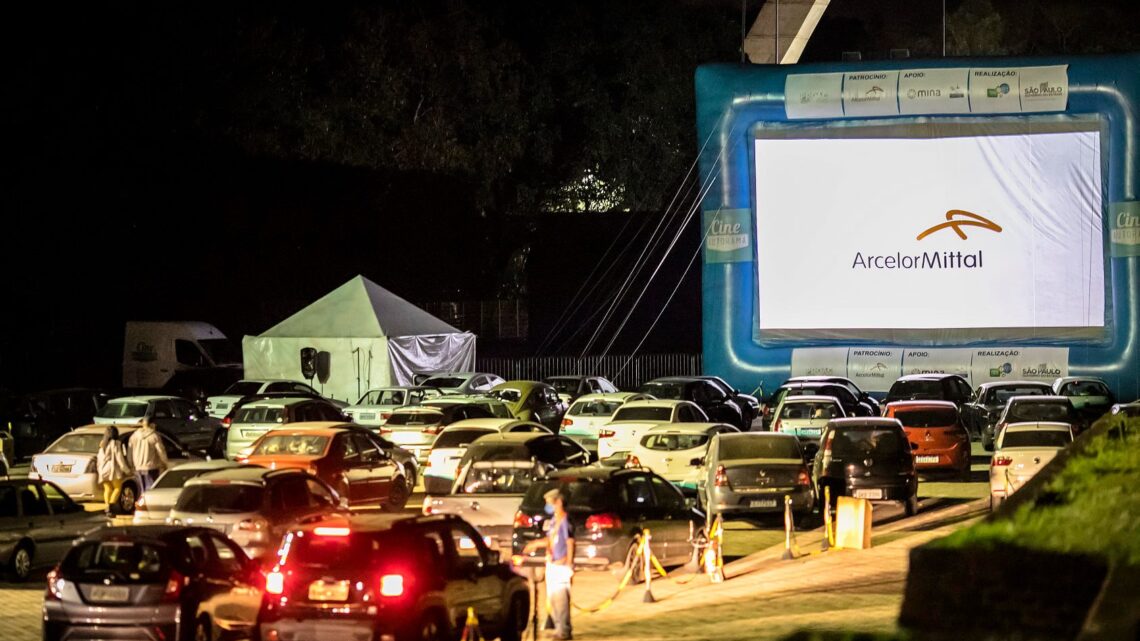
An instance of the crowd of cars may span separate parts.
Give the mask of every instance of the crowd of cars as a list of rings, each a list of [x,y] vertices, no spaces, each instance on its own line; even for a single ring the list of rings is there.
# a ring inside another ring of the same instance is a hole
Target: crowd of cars
[[[844,496],[900,503],[909,516],[917,511],[919,474],[938,473],[969,480],[973,439],[994,450],[990,474],[993,502],[1004,500],[1109,407],[1126,413],[1099,379],[1070,377],[1048,384],[999,380],[971,390],[963,377],[944,374],[903,376],[880,401],[842,377],[792,377],[766,398],[742,393],[715,376],[665,377],[626,393],[597,376],[555,376],[542,381],[506,381],[490,373],[464,372],[426,377],[414,386],[369,389],[354,406],[330,401],[306,384],[289,381],[240,381],[203,407],[171,395],[112,398],[100,392],[66,390],[68,412],[49,413],[51,394],[28,401],[25,423],[13,424],[14,458],[30,458],[29,477],[0,483],[0,557],[18,580],[40,567],[52,566],[45,605],[45,638],[98,634],[100,626],[142,626],[152,638],[215,638],[250,635],[278,641],[317,635],[325,623],[368,639],[377,629],[400,638],[440,638],[459,627],[457,603],[477,608],[489,634],[518,639],[531,604],[515,568],[542,563],[524,550],[546,523],[542,494],[558,486],[579,535],[575,562],[582,567],[634,570],[643,559],[635,553],[642,530],[653,531],[653,553],[666,566],[684,564],[698,554],[710,516],[783,514],[787,499],[797,520],[810,519],[825,499]],[[144,423],[156,425],[172,465],[144,493],[142,479],[127,479],[114,510],[135,524],[91,530],[107,520],[77,503],[99,500],[94,458],[106,425],[116,425],[122,440]],[[363,507],[399,513],[419,483],[426,489],[420,515],[361,513]]]

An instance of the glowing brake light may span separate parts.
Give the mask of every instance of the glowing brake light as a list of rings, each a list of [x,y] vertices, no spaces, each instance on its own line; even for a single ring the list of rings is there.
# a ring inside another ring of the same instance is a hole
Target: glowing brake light
[[[351,532],[350,528],[346,527],[332,527],[323,526],[314,528],[314,534],[318,536],[337,537],[347,537]]]
[[[230,427],[232,423],[232,418],[229,416],[227,416],[222,419],[221,423],[223,427],[228,428]]]
[[[992,463],[995,466],[1007,466],[1012,464],[1012,458],[1008,456],[997,456],[993,458]]]
[[[586,529],[593,531],[605,529],[620,529],[622,526],[620,516],[610,513],[602,513],[600,514],[592,515],[588,517],[585,523]]]
[[[62,591],[67,582],[60,576],[60,571],[58,566],[50,571],[47,576],[47,584],[48,590],[47,599],[57,601],[62,599]]]
[[[443,425],[433,425],[431,426],[427,426],[422,429],[423,434],[438,435],[443,431],[444,427]]]
[[[266,586],[265,590],[267,594],[279,595],[284,592],[284,575],[279,569],[275,569],[266,575]]]
[[[535,519],[532,517],[520,511],[515,514],[513,525],[514,528],[529,528],[535,526]]]
[[[163,599],[167,601],[177,600],[179,598],[182,588],[185,583],[185,579],[182,574],[175,570],[171,570],[164,591]]]
[[[803,486],[810,486],[810,477],[805,466],[805,468],[801,468],[797,476],[797,484]]]
[[[574,422],[570,419],[568,418],[563,418],[561,422],[561,426],[563,427],[567,427],[571,426]]]
[[[613,438],[617,433],[613,430],[602,429],[604,430],[599,430],[598,434],[598,438]]]
[[[719,465],[716,470],[714,478],[714,486],[719,487],[728,487],[729,483],[726,471],[724,465]]]
[[[404,576],[397,574],[383,575],[380,580],[380,595],[384,597],[397,597],[403,595],[404,591]]]

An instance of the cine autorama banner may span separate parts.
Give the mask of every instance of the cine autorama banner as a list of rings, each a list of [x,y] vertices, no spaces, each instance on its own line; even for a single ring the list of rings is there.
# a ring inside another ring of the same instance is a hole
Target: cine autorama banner
[[[696,79],[702,174],[715,182],[704,201],[703,337],[705,368],[743,388],[772,387],[792,374],[828,374],[856,378],[865,389],[882,392],[900,374],[927,371],[959,372],[974,384],[1009,377],[1049,380],[1060,375],[1098,374],[1126,400],[1140,396],[1140,273],[1140,219],[1137,215],[1137,106],[1140,102],[1140,55],[1062,59],[969,59],[795,66],[711,65],[699,68]]]

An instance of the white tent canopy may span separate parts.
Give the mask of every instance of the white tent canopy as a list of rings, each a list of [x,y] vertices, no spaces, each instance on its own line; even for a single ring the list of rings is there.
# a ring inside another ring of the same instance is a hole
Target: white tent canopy
[[[476,336],[460,331],[362,276],[357,276],[258,336],[244,336],[243,355],[246,379],[286,379],[301,380],[300,351],[307,346],[330,353],[329,379],[321,391],[327,396],[354,403],[369,388],[391,385],[410,385],[414,372],[468,371],[474,369]]]

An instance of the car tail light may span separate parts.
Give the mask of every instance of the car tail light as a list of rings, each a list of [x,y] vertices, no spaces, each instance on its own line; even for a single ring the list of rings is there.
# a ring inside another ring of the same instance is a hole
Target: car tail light
[[[135,506],[136,511],[140,510],[147,511],[146,499],[145,495],[139,497],[136,501]]]
[[[184,576],[176,570],[171,569],[168,580],[164,589],[163,600],[168,601],[175,601],[180,597],[181,591],[186,581]]]
[[[430,426],[423,427],[422,433],[433,435],[438,435],[443,430],[444,426],[440,425],[434,425]]]
[[[1012,458],[1008,456],[995,456],[992,461],[993,466],[1007,466],[1012,464]]]
[[[279,569],[275,568],[266,575],[266,585],[265,590],[267,594],[280,595],[284,593],[284,575]]]
[[[389,412],[385,412],[380,414],[380,416],[381,420],[385,420],[386,421],[389,417],[390,419],[391,413]]]
[[[349,527],[340,527],[322,526],[314,528],[314,534],[317,536],[330,537],[347,537],[352,533]]]
[[[714,486],[719,487],[728,487],[729,485],[728,477],[724,465],[718,465],[714,478]]]
[[[229,416],[227,416],[222,419],[221,423],[223,427],[228,428],[230,427],[232,423],[232,418]]]
[[[610,513],[603,513],[589,516],[586,520],[585,525],[586,529],[594,531],[606,529],[620,529],[622,526],[620,517],[616,514]]]
[[[378,431],[382,435],[387,434],[391,434],[394,430],[381,426]]]
[[[383,575],[380,579],[380,595],[384,597],[398,597],[404,594],[405,581],[403,575],[396,574]]]
[[[561,422],[561,426],[564,427],[569,427],[569,426],[573,425],[573,421],[571,419],[567,418],[563,418]]]
[[[782,421],[781,419],[777,419],[772,429],[772,431],[779,432],[782,428]]]
[[[58,566],[50,571],[47,576],[47,593],[45,596],[45,600],[59,601],[62,597],[62,591],[66,582],[60,575],[60,571]]]
[[[254,518],[252,519],[246,519],[237,523],[235,527],[237,531],[256,532],[268,529],[269,525],[267,521],[261,518]]]
[[[598,432],[598,439],[605,438],[610,438],[614,437],[617,433],[613,430],[603,429]]]
[[[797,476],[797,485],[804,486],[810,486],[810,477],[806,467],[800,469]]]
[[[518,510],[514,516],[513,527],[516,528],[532,528],[535,524],[535,520],[533,517]]]

